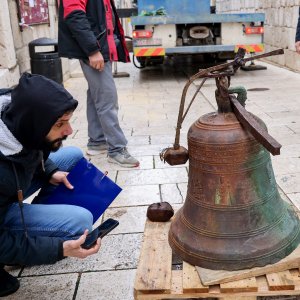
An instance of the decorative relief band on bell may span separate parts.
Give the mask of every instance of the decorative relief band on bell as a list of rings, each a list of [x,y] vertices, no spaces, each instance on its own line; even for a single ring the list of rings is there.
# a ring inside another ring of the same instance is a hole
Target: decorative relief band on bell
[[[221,126],[223,125],[215,125],[212,127],[211,125],[207,124],[203,124],[202,122],[196,121],[194,124],[195,127],[199,129],[215,131],[224,131],[235,130],[241,127],[241,124],[238,122],[237,122],[234,124],[228,124]]]
[[[237,143],[235,143],[221,144],[216,142],[200,141],[191,137],[189,137],[188,142],[189,140],[189,145],[195,147],[201,151],[210,151],[214,152],[217,151],[226,152],[226,153],[230,151],[231,152],[235,151],[252,154],[259,152],[264,147],[259,144],[253,139],[246,139]],[[228,150],[228,147],[232,149]]]
[[[204,144],[193,142],[190,138],[188,146],[190,155],[189,157],[201,161],[217,162],[220,164],[220,160],[222,160],[221,162],[240,162],[242,163],[248,161],[250,162],[262,159],[262,158],[269,157],[269,153],[261,146],[255,146],[251,147],[246,143],[241,143],[238,145],[223,145],[223,146],[215,144],[214,145]]]
[[[230,164],[229,162],[226,166],[222,160],[223,165],[215,164],[209,162],[203,163],[198,161],[192,160],[195,158],[190,158],[190,168],[194,166],[199,170],[204,172],[205,173],[216,174],[220,175],[225,174],[237,174],[246,173],[251,171],[255,168],[263,167],[267,162],[268,161],[267,157],[264,161],[261,161],[255,165],[253,165],[249,167],[241,167],[245,164],[241,163],[239,165],[235,162],[234,161],[235,165],[233,167],[233,162]]]
[[[252,205],[258,206],[263,205],[267,203],[272,200],[277,201],[277,196],[276,198],[277,191],[276,189],[272,189],[270,193],[266,193],[264,198],[263,196],[258,200],[241,204],[230,205],[230,211],[248,210]],[[192,192],[194,191],[189,191],[187,195],[187,201],[190,201],[189,200],[199,207],[219,211],[228,211],[228,205],[213,204],[206,202],[203,194],[199,197],[191,196],[196,193]]]
[[[192,231],[199,235],[202,235],[208,237],[215,238],[213,237],[220,238],[231,238],[236,239],[250,237],[261,234],[279,226],[280,223],[285,220],[287,212],[286,210],[285,212],[278,217],[273,223],[271,223],[267,226],[262,227],[254,230],[252,230],[241,232],[236,231],[235,233],[226,233],[214,232],[195,227],[185,218],[183,213],[181,213],[180,217],[183,224]]]
[[[241,124],[237,119],[234,113],[231,112],[227,113],[220,114],[216,112],[212,112],[207,114],[200,117],[193,125],[194,125],[198,128],[202,128],[206,130],[213,130],[217,129],[220,130],[225,130],[222,128],[226,128],[226,130],[235,129],[240,129],[242,128]]]

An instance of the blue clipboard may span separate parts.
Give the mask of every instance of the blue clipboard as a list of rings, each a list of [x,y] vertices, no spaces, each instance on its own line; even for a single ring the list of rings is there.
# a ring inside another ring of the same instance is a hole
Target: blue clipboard
[[[80,206],[86,208],[92,213],[94,223],[100,217],[107,208],[118,195],[122,189],[97,168],[91,163],[82,157],[69,173],[67,177],[70,182],[75,188],[72,190],[66,188],[64,184],[60,184],[55,190],[43,203],[46,204],[67,204]]]

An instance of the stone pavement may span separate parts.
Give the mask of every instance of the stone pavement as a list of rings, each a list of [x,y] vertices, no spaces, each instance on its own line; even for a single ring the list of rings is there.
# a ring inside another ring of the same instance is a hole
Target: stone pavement
[[[153,202],[168,201],[177,209],[183,202],[186,194],[188,164],[174,167],[162,163],[159,158],[159,152],[173,143],[179,103],[183,87],[188,76],[196,72],[197,68],[190,69],[184,64],[138,70],[131,64],[118,64],[119,71],[130,72],[130,77],[116,79],[119,96],[120,111],[119,116],[122,127],[129,141],[128,147],[130,152],[140,160],[141,166],[137,169],[126,169],[107,162],[106,154],[93,157],[91,161],[103,171],[108,170],[108,176],[124,189],[105,213],[103,219],[111,217],[119,220],[120,224],[114,231],[102,240],[102,246],[98,254],[83,260],[68,258],[53,265],[41,266],[12,270],[12,274],[20,276],[21,286],[18,292],[5,299],[47,299],[80,300],[84,299],[99,300],[132,300],[134,279],[139,257],[146,215],[147,206]],[[283,146],[281,155],[272,158],[277,181],[281,191],[300,208],[300,74],[268,64],[268,70],[264,71],[247,72],[239,71],[237,76],[232,80],[232,85],[244,85],[247,89],[256,88],[267,88],[267,91],[249,91],[246,108],[257,115],[266,122],[270,132]],[[65,81],[65,87],[81,102],[74,115],[72,123],[74,131],[72,135],[65,144],[78,146],[85,151],[87,138],[87,125],[85,113],[86,82],[79,71],[75,77]],[[183,125],[181,143],[186,145],[186,134],[189,127],[200,115],[210,112],[216,108],[214,97],[215,84],[213,80],[208,80],[204,86],[201,94],[194,103]],[[192,85],[189,94],[193,94],[196,86]]]

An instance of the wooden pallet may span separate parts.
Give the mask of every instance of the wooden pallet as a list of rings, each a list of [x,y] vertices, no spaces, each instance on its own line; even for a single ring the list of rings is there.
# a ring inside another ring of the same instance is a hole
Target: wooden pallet
[[[299,269],[294,269],[250,278],[231,282],[205,286],[202,285],[195,267],[185,262],[176,261],[174,265],[174,258],[172,255],[172,251],[168,243],[168,234],[170,222],[164,223],[152,222],[147,220],[145,225],[144,238],[135,280],[134,291],[136,300],[178,299],[201,298],[209,297],[210,298],[239,299],[242,295],[243,299],[256,299],[257,296],[272,296],[295,295],[300,295],[300,278]]]

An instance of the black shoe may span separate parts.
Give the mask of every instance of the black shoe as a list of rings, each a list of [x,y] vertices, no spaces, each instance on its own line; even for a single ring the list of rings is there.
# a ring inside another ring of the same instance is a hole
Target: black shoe
[[[11,275],[2,268],[0,268],[0,297],[8,296],[9,295],[15,292],[19,289],[20,285],[18,279]]]

